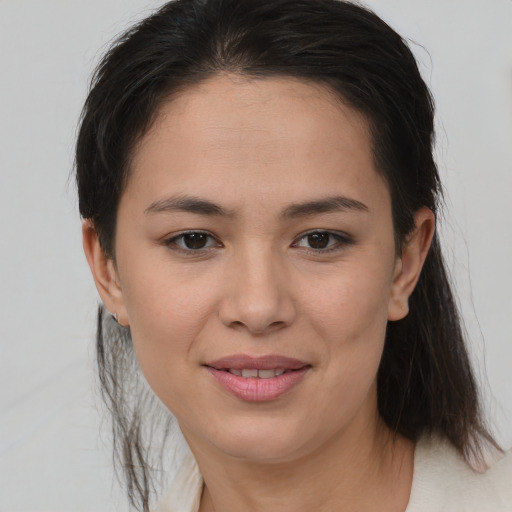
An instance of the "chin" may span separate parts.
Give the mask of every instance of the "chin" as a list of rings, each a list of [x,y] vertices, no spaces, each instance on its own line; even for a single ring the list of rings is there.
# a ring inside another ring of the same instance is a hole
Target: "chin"
[[[282,462],[294,459],[307,452],[312,438],[317,442],[322,436],[318,433],[306,431],[299,426],[305,424],[302,420],[297,426],[288,422],[274,418],[269,421],[258,421],[253,418],[236,423],[230,422],[230,429],[217,430],[217,435],[207,435],[210,445],[226,455],[236,459],[257,462]]]
[[[267,435],[265,439],[249,440],[246,438],[218,447],[227,455],[236,459],[259,463],[283,462],[296,458],[296,454],[299,450],[297,444],[290,441],[276,438],[270,439]]]

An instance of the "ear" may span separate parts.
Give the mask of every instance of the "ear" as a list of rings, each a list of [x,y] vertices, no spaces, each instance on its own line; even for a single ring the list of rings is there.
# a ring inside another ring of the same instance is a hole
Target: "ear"
[[[399,320],[405,317],[409,311],[409,298],[413,291],[419,278],[422,268],[430,247],[435,230],[435,218],[433,212],[425,206],[416,212],[414,216],[415,224],[415,228],[413,232],[406,241],[402,250],[402,254],[397,258],[388,311],[388,320]]]
[[[119,323],[124,326],[128,326],[129,322],[125,307],[123,294],[114,260],[105,254],[100,244],[97,232],[91,219],[86,219],[82,224],[82,230],[83,248],[97,288],[102,301],[108,311],[116,315]]]

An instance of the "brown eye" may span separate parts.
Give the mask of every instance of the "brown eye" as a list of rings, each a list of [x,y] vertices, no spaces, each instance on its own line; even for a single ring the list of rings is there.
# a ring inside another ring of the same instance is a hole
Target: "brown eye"
[[[348,245],[353,244],[353,240],[347,235],[340,233],[325,231],[312,231],[301,236],[292,246],[307,249],[320,253],[324,253],[335,250],[341,250]]]
[[[201,249],[205,247],[208,241],[208,235],[204,233],[190,233],[182,235],[182,237],[184,246],[188,249],[196,250]]]
[[[324,249],[329,246],[331,235],[328,233],[322,232],[324,233],[314,233],[307,235],[307,240],[310,247],[314,249]]]
[[[197,231],[191,231],[189,232],[184,232],[165,241],[165,245],[172,249],[175,248],[184,251],[194,252],[208,249],[212,247],[220,247],[222,244],[215,238],[207,232]]]

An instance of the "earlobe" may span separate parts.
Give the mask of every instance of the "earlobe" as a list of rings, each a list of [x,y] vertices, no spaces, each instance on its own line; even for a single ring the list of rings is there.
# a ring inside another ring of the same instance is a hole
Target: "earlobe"
[[[435,217],[432,211],[428,207],[423,207],[416,212],[414,216],[415,222],[415,229],[405,242],[401,255],[396,262],[394,278],[391,291],[391,295],[388,310],[388,320],[399,320],[404,318],[408,313],[409,309],[408,302],[418,280],[430,247],[435,230]]]
[[[90,219],[85,219],[82,225],[82,235],[84,251],[95,282],[96,287],[103,303],[109,312],[116,315],[119,323],[125,326],[129,325],[125,307],[123,294],[117,270],[113,259],[105,254],[100,244],[98,235],[93,223]]]

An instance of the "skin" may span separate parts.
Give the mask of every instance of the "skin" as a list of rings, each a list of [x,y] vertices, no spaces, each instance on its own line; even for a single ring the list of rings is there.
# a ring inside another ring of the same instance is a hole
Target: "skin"
[[[102,300],[109,311],[117,313],[120,323],[130,327],[138,361],[151,387],[176,417],[206,481],[200,512],[237,510],[402,511],[407,507],[412,479],[414,446],[406,440],[390,434],[377,412],[376,378],[388,320],[398,320],[408,313],[408,299],[418,279],[434,230],[434,216],[426,207],[415,213],[416,229],[398,255],[394,241],[389,188],[375,168],[368,125],[363,116],[340,101],[325,87],[288,78],[256,79],[221,74],[181,93],[162,106],[156,121],[135,148],[128,182],[120,200],[115,245],[116,263],[103,254],[92,223],[83,222],[84,248]],[[203,364],[239,352],[255,356],[275,354],[296,358],[312,366],[301,381],[283,396],[267,402],[250,402],[236,398],[218,385]],[[193,196],[211,202],[225,210],[225,215],[184,211],[166,200]],[[289,207],[337,196],[365,206],[321,211],[312,207],[300,214]],[[180,233],[192,230],[209,234],[205,248],[188,250]],[[310,232],[329,232],[325,248],[311,249]]]

